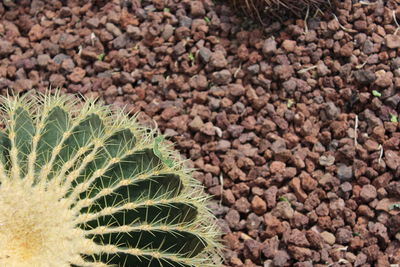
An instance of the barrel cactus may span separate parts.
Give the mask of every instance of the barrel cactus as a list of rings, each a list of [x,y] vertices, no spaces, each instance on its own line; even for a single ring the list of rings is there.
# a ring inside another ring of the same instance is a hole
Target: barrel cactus
[[[103,266],[158,266],[169,267],[218,266],[218,232],[212,215],[205,205],[207,199],[202,192],[202,188],[191,176],[191,172],[161,137],[156,135],[156,130],[148,129],[137,124],[136,120],[125,115],[121,112],[112,112],[108,107],[97,104],[94,100],[79,101],[71,96],[27,94],[21,97],[2,97],[2,114],[4,129],[0,134],[0,266],[24,267],[29,266],[88,266],[92,267]]]

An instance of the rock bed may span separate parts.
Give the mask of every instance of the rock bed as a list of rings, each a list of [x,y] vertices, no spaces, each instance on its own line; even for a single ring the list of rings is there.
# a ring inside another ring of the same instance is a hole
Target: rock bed
[[[395,1],[333,1],[335,15],[329,14],[269,23],[264,27],[253,27],[233,14],[230,8],[212,1],[168,0],[138,1],[34,1],[21,0],[16,7],[9,1],[0,4],[0,88],[4,94],[10,88],[17,93],[29,90],[45,91],[49,86],[62,88],[63,92],[98,97],[118,108],[126,105],[129,112],[143,111],[140,118],[143,122],[155,122],[196,169],[195,176],[215,198],[212,205],[224,233],[226,266],[311,266],[388,266],[400,263],[400,214],[395,204],[400,202],[400,133],[398,119],[400,111],[400,37],[399,33],[400,9]]]

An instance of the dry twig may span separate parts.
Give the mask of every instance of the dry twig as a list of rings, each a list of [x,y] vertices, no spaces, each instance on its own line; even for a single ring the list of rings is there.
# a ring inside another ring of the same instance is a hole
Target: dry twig
[[[378,149],[380,149],[380,153],[378,161],[378,164],[380,164],[383,154],[383,147],[380,143]]]
[[[397,20],[396,16],[395,11],[392,11],[394,21],[397,27],[394,33],[394,35],[397,35],[397,33],[400,28],[400,26]]]
[[[358,142],[357,144],[358,132],[357,134],[358,126],[358,116],[356,115],[355,119],[354,134],[354,143],[356,148],[357,146]]]
[[[345,28],[339,21],[336,15],[334,13],[333,15],[335,19],[338,23],[340,28],[344,31],[352,33],[356,33],[358,31],[351,29]]]

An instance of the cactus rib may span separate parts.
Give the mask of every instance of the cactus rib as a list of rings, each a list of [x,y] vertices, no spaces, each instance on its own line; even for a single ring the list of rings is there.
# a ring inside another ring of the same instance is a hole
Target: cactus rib
[[[1,112],[5,129],[0,134],[0,266],[24,267],[29,266],[74,266],[107,267],[112,266],[153,267],[211,267],[220,266],[218,232],[214,218],[206,206],[207,198],[203,193],[202,188],[191,176],[191,170],[185,167],[183,162],[162,137],[156,137],[156,130],[143,127],[122,112],[114,112],[92,100],[80,101],[70,96],[31,93],[20,97],[2,97]]]

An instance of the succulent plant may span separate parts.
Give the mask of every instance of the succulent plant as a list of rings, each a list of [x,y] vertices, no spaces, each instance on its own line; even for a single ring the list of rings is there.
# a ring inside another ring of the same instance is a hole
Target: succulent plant
[[[27,94],[21,97],[2,97],[2,114],[4,129],[0,134],[0,266],[20,267],[77,266],[151,266],[173,267],[178,266],[218,266],[218,232],[212,215],[205,205],[207,198],[202,192],[202,188],[191,176],[191,171],[165,141],[154,130],[139,126],[135,119],[90,100],[82,101],[57,93],[53,95]]]
[[[279,18],[290,15],[295,15],[299,17],[303,17],[306,16],[308,8],[318,9],[320,7],[328,6],[331,2],[324,0],[231,0],[230,3],[232,3],[235,8],[243,11],[251,18],[253,18],[262,22],[264,18],[269,18],[273,17],[274,19]]]

